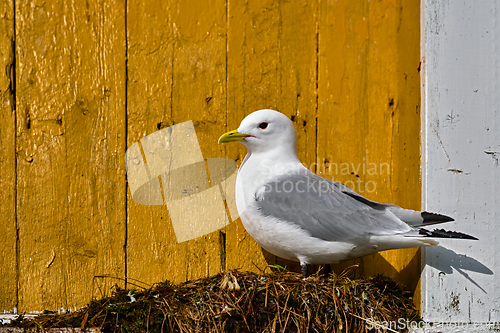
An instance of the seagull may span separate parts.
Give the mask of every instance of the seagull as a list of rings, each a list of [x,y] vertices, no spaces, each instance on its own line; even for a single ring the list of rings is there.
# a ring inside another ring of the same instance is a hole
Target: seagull
[[[454,238],[478,240],[474,237],[463,233],[441,229],[429,230],[423,227],[435,224],[454,221],[451,217],[433,213],[410,210],[391,204],[384,204],[367,199],[343,184],[318,176],[306,168],[300,161],[297,154],[296,132],[292,122],[288,117],[278,111],[263,109],[252,113],[243,119],[238,129],[223,134],[219,139],[218,143],[241,142],[247,147],[247,153],[238,171],[235,191],[237,209],[243,225],[252,238],[264,249],[279,257],[300,262],[303,278],[307,277],[308,264],[331,264],[390,249],[409,248],[439,245],[435,238]]]

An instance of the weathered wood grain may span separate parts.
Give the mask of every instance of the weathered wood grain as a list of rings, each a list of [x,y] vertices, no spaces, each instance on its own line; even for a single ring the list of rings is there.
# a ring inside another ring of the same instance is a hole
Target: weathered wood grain
[[[127,1],[128,76],[127,95],[127,143],[128,147],[147,135],[172,124],[171,117],[173,33],[173,27],[169,13],[171,2],[141,1]],[[148,284],[166,280],[182,280],[186,277],[182,269],[187,265],[184,257],[176,254],[176,240],[166,207],[160,206],[143,206],[134,202],[128,189],[127,204],[128,235],[127,244],[127,272],[129,278],[136,279]]]
[[[0,210],[0,265],[1,269],[0,298],[0,310],[13,311],[17,304],[17,259],[16,246],[17,240],[16,200],[16,188],[15,127],[15,80],[14,76],[15,68],[14,3],[10,0],[2,0],[0,4],[0,69],[4,72],[0,72],[0,192],[1,199]]]
[[[125,165],[123,156],[125,151],[125,53],[124,4],[119,1],[72,1],[68,2],[48,1],[37,3],[29,1],[16,1],[16,38],[18,47],[17,70],[17,134],[18,140],[17,187],[19,238],[19,311],[67,308],[81,306],[125,277],[124,265],[125,221]],[[109,275],[114,278],[93,279],[97,275]]]
[[[177,2],[173,12],[173,22],[176,28],[175,33],[175,51],[173,57],[174,65],[173,70],[172,119],[175,123],[192,120],[195,127],[202,154],[205,158],[217,156],[222,148],[217,144],[218,134],[225,130],[224,122],[221,116],[224,112],[226,101],[226,1],[220,0],[201,2],[194,0]],[[219,231],[187,242],[186,260],[188,264],[186,275],[189,280],[202,276],[209,276],[222,271],[220,232]],[[185,215],[189,217],[191,207],[185,207]]]
[[[280,89],[278,101],[278,109],[292,119],[296,126],[299,158],[312,172],[316,171],[316,134],[318,102],[317,98],[318,68],[319,57],[317,52],[319,44],[319,7],[317,2],[302,0],[302,1],[279,2],[280,17],[279,40],[279,85]]]
[[[191,120],[194,125],[203,156],[207,158],[220,156],[222,148],[217,145],[217,137],[225,131],[224,120],[220,118],[226,107],[226,10],[224,1],[200,2],[194,1],[172,2],[155,2],[129,1],[128,19],[129,51],[129,84],[128,104],[129,146],[146,135],[168,126]],[[218,231],[197,239],[178,243],[168,214],[167,206],[139,206],[129,196],[128,205],[129,223],[128,256],[127,264],[130,277],[149,283],[165,280],[182,281],[213,275],[224,270],[222,234]],[[189,218],[192,207],[185,207],[185,216]],[[148,264],[144,265],[144,256],[149,256]]]

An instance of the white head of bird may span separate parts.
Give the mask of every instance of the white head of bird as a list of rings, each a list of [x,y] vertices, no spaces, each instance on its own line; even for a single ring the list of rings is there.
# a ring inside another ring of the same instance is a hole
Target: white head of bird
[[[270,109],[264,109],[252,113],[245,118],[241,123],[238,129],[224,134],[219,138],[219,143],[230,142],[241,142],[247,147],[249,155],[259,155],[261,159],[263,156],[267,161],[272,160],[283,163],[298,162],[296,143],[296,132],[292,122],[288,117],[281,113]]]

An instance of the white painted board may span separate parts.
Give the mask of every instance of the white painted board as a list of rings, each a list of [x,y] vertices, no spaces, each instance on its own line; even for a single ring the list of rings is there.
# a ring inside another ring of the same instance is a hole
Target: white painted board
[[[428,322],[455,323],[500,323],[500,85],[500,2],[493,0],[422,0],[422,188],[423,192],[422,206],[425,210],[450,215],[457,221],[439,225],[446,229],[464,232],[478,237],[480,241],[454,240],[443,240],[440,247],[426,248],[423,252],[423,270],[421,287],[423,319]],[[490,326],[484,324],[484,331],[488,331]]]

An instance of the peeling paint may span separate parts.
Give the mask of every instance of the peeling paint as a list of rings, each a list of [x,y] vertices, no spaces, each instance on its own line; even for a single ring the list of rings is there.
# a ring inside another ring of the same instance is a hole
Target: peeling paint
[[[486,148],[484,151],[484,153],[491,156],[491,157],[494,161],[497,166],[499,165],[500,151],[500,145],[498,148],[494,149],[490,147]]]
[[[56,254],[54,250],[52,250],[52,254],[51,258],[48,263],[47,262],[46,268],[48,268],[53,264],[56,257]]]
[[[447,312],[451,312],[456,314],[460,312],[460,294],[459,294],[455,292],[451,292],[449,296],[448,298],[447,296],[447,306],[446,304],[445,309]]]

